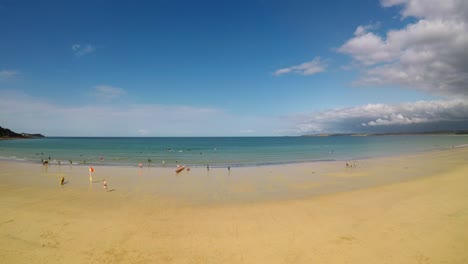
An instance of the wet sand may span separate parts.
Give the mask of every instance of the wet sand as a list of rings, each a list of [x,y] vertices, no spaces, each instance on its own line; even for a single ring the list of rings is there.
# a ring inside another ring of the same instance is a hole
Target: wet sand
[[[174,168],[128,167],[97,167],[90,183],[87,166],[48,165],[0,161],[0,263],[301,263],[468,263],[468,190],[468,147],[410,155],[356,161],[357,167],[348,169],[343,162],[327,162],[240,168],[218,169],[195,168],[175,175]],[[104,177],[108,183],[108,192],[101,187]],[[65,176],[65,183],[62,187],[58,181]]]

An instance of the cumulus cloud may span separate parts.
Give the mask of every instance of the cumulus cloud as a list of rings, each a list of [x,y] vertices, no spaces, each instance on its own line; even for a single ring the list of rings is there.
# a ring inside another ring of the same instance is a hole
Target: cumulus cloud
[[[403,19],[407,17],[416,17],[416,22],[407,24],[404,28],[387,31],[384,37],[369,31],[373,29],[365,26],[359,26],[355,32],[355,36],[341,46],[337,51],[350,55],[358,65],[362,66],[362,77],[355,82],[356,85],[395,85],[425,91],[435,95],[454,96],[468,96],[468,40],[468,1],[462,0],[448,0],[444,1],[432,0],[381,0],[383,7],[402,6],[401,14]]]
[[[5,80],[13,77],[19,74],[18,73],[17,71],[9,70],[0,70],[0,80]]]
[[[126,92],[124,89],[117,87],[106,85],[99,85],[94,87],[94,95],[99,99],[106,101],[110,101],[120,97],[126,94]]]
[[[353,107],[332,109],[314,113],[286,117],[295,123],[295,129],[298,134],[310,133],[343,133],[366,132],[416,131],[439,130],[464,129],[468,129],[468,102],[464,100],[456,99],[450,100],[418,101],[417,102],[394,104],[370,104]]]
[[[365,34],[371,30],[377,29],[380,25],[380,23],[374,23],[376,24],[362,25],[358,26],[354,33],[355,36],[360,36]]]
[[[96,48],[94,45],[88,44],[73,44],[71,48],[75,55],[75,56],[79,57],[95,52]]]
[[[464,0],[446,0],[442,1],[438,0],[381,0],[382,6],[387,7],[402,5],[403,7],[401,14],[403,18],[411,16],[421,18],[426,18],[435,19],[439,18],[448,19],[461,19],[466,21],[468,19],[466,15],[468,11],[468,3]]]
[[[285,74],[292,73],[293,73],[301,75],[312,75],[320,72],[324,72],[327,68],[327,64],[318,57],[316,57],[311,61],[302,63],[302,64],[297,65],[286,68],[279,69],[275,71],[273,75],[278,76]]]

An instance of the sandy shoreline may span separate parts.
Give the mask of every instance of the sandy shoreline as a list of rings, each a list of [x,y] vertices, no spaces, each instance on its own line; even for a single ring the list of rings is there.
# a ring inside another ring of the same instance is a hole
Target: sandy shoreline
[[[54,166],[0,161],[0,263],[284,263],[468,263],[468,254],[465,249],[468,242],[468,147],[448,150],[393,157],[358,160],[356,168],[346,168],[343,162],[308,163],[239,168],[232,169],[230,173],[224,168],[211,169],[197,168],[175,175],[173,168],[132,168],[96,167],[93,183],[89,182],[87,166]],[[112,192],[105,192],[102,188],[101,178],[106,178]],[[58,181],[63,175],[68,183],[61,187]]]

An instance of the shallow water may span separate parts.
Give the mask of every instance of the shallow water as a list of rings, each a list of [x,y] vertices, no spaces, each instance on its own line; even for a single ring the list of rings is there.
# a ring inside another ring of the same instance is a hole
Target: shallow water
[[[0,157],[9,159],[39,162],[43,159],[68,164],[70,160],[74,163],[113,165],[134,165],[141,163],[145,166],[171,166],[177,164],[189,164],[193,166],[204,166],[208,164],[212,167],[237,166],[290,163],[309,161],[341,160],[412,153],[440,149],[447,149],[456,146],[468,144],[468,136],[462,135],[406,135],[404,136],[368,136],[364,137],[346,136],[320,137],[208,137],[186,138],[87,138],[55,137],[26,140],[12,140],[0,141]]]

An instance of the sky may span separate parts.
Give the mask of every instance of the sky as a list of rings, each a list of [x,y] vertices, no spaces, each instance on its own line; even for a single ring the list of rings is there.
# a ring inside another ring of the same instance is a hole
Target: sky
[[[403,0],[269,1],[265,0],[233,1],[103,1],[32,1],[0,0],[0,126],[19,132],[41,133],[47,136],[287,136],[324,133],[365,133],[468,129],[468,0]]]

